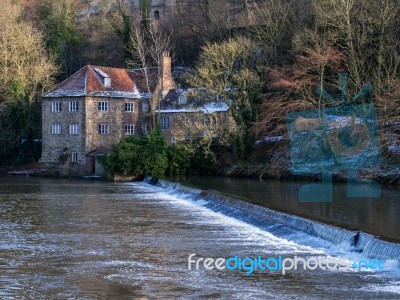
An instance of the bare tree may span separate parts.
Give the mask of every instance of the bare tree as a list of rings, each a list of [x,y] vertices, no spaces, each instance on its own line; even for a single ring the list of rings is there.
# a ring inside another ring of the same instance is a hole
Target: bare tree
[[[265,57],[269,60],[276,59],[283,50],[284,45],[288,48],[289,42],[295,30],[293,25],[294,13],[294,7],[292,1],[276,0],[270,0],[262,3],[253,5],[250,10],[247,3],[247,25],[254,40],[260,45],[264,52]]]
[[[257,50],[251,40],[243,37],[235,37],[221,43],[208,43],[202,49],[196,69],[196,74],[191,79],[192,86],[204,87],[222,97],[226,103],[233,101],[235,105],[249,106],[249,92],[259,89],[260,84],[260,80],[255,70],[255,64],[254,56]]]
[[[211,152],[210,148],[212,143],[217,140],[219,144],[227,146],[230,145],[230,130],[227,126],[227,115],[224,113],[204,113],[199,111],[199,112],[180,114],[175,122],[180,125],[175,125],[173,132],[173,134],[179,142],[188,142],[192,149],[201,147],[206,155]]]
[[[323,98],[315,93],[316,86],[324,86],[328,90],[335,90],[337,85],[337,73],[341,71],[341,67],[344,57],[340,52],[332,48],[321,47],[314,49],[304,49],[305,54],[296,56],[294,64],[290,66],[270,68],[267,69],[268,92],[262,96],[263,100],[260,108],[261,112],[256,122],[254,122],[253,129],[256,135],[286,135],[286,120],[288,113],[313,109],[321,110],[326,104]]]
[[[153,94],[151,112],[153,119],[153,126],[155,126],[156,121],[154,111],[160,104],[162,97],[162,76],[161,72],[163,67],[163,55],[165,51],[169,51],[171,46],[170,35],[168,34],[157,20],[150,20],[136,21],[140,20],[137,16],[132,24],[129,48],[127,49],[131,52],[131,56],[137,58],[137,60],[128,60],[127,63],[130,67],[141,67],[146,81],[147,93]],[[158,86],[156,90],[151,90],[151,78],[149,71],[149,67],[158,67]]]
[[[313,2],[313,9],[315,13],[315,23],[317,32],[322,35],[328,31],[331,36],[331,46],[340,47],[347,56],[346,65],[354,84],[353,91],[359,90],[366,82],[372,82],[374,86],[374,94],[382,94],[384,82],[388,80],[393,80],[394,76],[398,73],[398,65],[400,48],[398,21],[400,14],[400,8],[397,0],[362,1],[348,0],[324,0]]]
[[[43,40],[43,36],[28,23],[22,20],[22,9],[19,5],[7,0],[4,4],[0,14],[0,24],[1,28],[0,37],[0,82],[3,93],[7,96],[11,87],[17,83],[27,90],[27,99],[31,104],[37,94],[46,89],[53,83],[53,76],[57,70],[54,64],[53,58],[46,53]],[[5,101],[13,101],[6,98]]]

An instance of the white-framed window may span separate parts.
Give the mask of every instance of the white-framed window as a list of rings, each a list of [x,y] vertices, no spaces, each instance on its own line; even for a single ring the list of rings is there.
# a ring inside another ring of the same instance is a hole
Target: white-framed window
[[[109,109],[109,102],[107,101],[99,101],[98,104],[98,110],[104,112],[108,111]]]
[[[76,152],[72,152],[71,155],[71,162],[77,162],[78,160],[78,153]]]
[[[74,112],[78,111],[78,101],[70,101],[69,104],[69,110],[70,112]]]
[[[161,119],[161,129],[169,129],[169,117],[163,116]]]
[[[61,102],[52,102],[52,112],[61,112],[61,106],[62,108],[61,103]]]
[[[98,77],[101,81],[104,86],[108,88],[111,87],[111,80],[110,76],[99,68],[94,68],[94,71],[97,73]]]
[[[148,112],[149,110],[149,104],[147,102],[143,102],[142,105],[142,111],[144,112]]]
[[[134,112],[134,102],[128,102],[126,103],[125,104],[125,112]]]
[[[175,136],[174,135],[171,139],[171,143],[176,144],[177,142],[177,140]]]
[[[75,135],[79,133],[78,130],[79,132],[79,125],[76,123],[71,123],[69,126],[69,132],[71,135]]]
[[[53,123],[51,127],[51,130],[52,134],[61,134],[61,124],[57,123]]]
[[[125,135],[134,135],[135,131],[135,126],[131,124],[126,124],[124,127]]]
[[[109,125],[107,124],[99,124],[98,129],[99,127],[99,134],[109,134]]]
[[[104,80],[104,86],[109,88],[110,86],[111,88],[111,78],[107,77],[105,77]]]

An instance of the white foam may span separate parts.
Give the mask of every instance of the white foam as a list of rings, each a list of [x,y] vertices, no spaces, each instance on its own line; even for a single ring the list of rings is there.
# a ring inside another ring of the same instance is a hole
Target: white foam
[[[183,197],[180,195],[177,196],[172,194],[166,193],[163,188],[153,187],[160,192],[148,196],[151,198],[156,198],[165,202],[179,209],[186,208],[193,214],[200,215],[204,217],[201,222],[207,224],[211,221],[216,224],[225,226],[236,233],[241,235],[244,238],[257,241],[266,245],[274,246],[278,246],[281,248],[287,248],[287,253],[301,253],[324,254],[323,250],[313,248],[313,247],[301,245],[283,238],[278,237],[268,232],[257,227],[229,216],[223,214],[204,207],[209,202],[204,200],[195,201],[188,196]]]
[[[372,284],[361,288],[360,290],[371,292],[384,292],[388,293],[399,294],[400,296],[400,282],[397,281],[390,284]]]
[[[147,196],[152,199],[156,198],[174,206],[175,209],[182,209],[198,216],[203,216],[203,218],[197,218],[197,222],[203,224],[210,224],[210,222],[220,226],[225,226],[240,236],[244,239],[251,240],[266,246],[278,246],[280,253],[289,253],[295,255],[301,253],[314,256],[316,255],[330,257],[339,257],[348,259],[351,262],[358,262],[362,260],[371,260],[361,253],[355,252],[353,247],[347,243],[339,244],[336,245],[320,238],[309,235],[300,231],[296,234],[294,240],[299,240],[310,245],[299,244],[290,240],[276,236],[269,232],[252,225],[245,222],[212,210],[204,206],[208,204],[208,201],[202,200],[194,200],[191,195],[187,194],[177,193],[173,190],[166,191],[165,189],[153,186],[152,190],[157,192]],[[388,261],[383,264],[384,269],[368,270],[364,269],[360,270],[352,268],[343,272],[366,272],[371,274],[386,273],[390,270],[399,273],[400,264],[396,261]],[[149,190],[148,185],[143,183],[139,186]]]

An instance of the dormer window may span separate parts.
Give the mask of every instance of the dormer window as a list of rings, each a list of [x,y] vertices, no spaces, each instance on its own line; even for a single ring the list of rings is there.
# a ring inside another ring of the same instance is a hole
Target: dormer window
[[[105,77],[107,78],[104,78],[104,86],[107,87],[111,87],[111,79],[109,77]]]
[[[111,87],[111,79],[109,75],[104,72],[100,69],[98,68],[94,68],[95,71],[98,77],[102,83],[104,87],[109,88]]]
[[[186,97],[183,95],[179,95],[178,100],[178,104],[186,104]]]

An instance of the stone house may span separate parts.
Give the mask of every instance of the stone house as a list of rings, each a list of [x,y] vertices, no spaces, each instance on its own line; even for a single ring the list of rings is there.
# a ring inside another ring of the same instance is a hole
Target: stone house
[[[222,134],[220,129],[233,128],[233,121],[229,113],[229,106],[204,89],[195,89],[185,90],[177,89],[171,73],[171,58],[167,52],[163,56],[162,68],[155,68],[128,70],[119,68],[104,67],[87,65],[43,95],[42,106],[42,156],[40,161],[43,168],[52,171],[60,176],[105,175],[104,168],[95,157],[106,153],[124,136],[147,134],[156,123],[160,122],[161,131],[168,143],[174,143],[179,141],[192,140],[207,133],[214,135]]]
[[[114,68],[90,66],[86,66],[48,92],[43,95],[42,108],[42,152],[41,163],[43,167],[52,170],[62,176],[77,176],[87,174],[99,174],[101,168],[97,169],[95,156],[109,150],[113,144],[118,143],[121,137],[142,133],[142,125],[147,123],[144,112],[149,109],[148,99],[141,99],[135,83],[126,70]]]
[[[165,137],[168,143],[174,143],[188,141],[190,142],[201,137],[208,137],[212,138],[217,136],[221,139],[225,135],[232,131],[236,128],[236,124],[232,116],[229,105],[220,100],[218,96],[203,88],[197,88],[184,90],[180,89],[171,89],[161,102],[160,107],[155,110],[158,116],[162,135]]]

